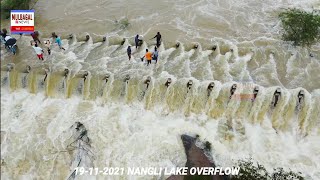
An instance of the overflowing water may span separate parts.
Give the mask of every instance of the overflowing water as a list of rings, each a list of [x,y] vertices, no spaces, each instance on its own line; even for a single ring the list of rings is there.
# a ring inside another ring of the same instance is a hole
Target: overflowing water
[[[235,1],[174,1],[151,2],[105,1],[71,1],[67,3],[60,0],[38,2],[35,7],[41,15],[38,25],[45,38],[53,29],[65,38],[72,33],[72,39],[62,39],[66,52],[54,46],[50,56],[45,55],[46,62],[37,61],[30,45],[31,38],[27,36],[17,37],[19,49],[18,56],[12,56],[1,47],[1,171],[3,179],[66,179],[70,177],[79,159],[85,159],[85,166],[104,167],[166,167],[183,166],[186,160],[183,147],[179,137],[182,133],[196,134],[212,143],[212,151],[214,159],[218,165],[229,166],[233,164],[232,160],[241,159],[251,156],[269,170],[278,167],[302,172],[308,179],[320,179],[320,157],[320,76],[318,72],[320,65],[320,45],[317,44],[309,49],[292,47],[278,40],[279,23],[276,19],[276,13],[283,7],[300,7],[306,9],[319,7],[319,1]],[[147,65],[140,60],[147,48],[153,51],[155,42],[150,40],[156,31],[160,31],[165,40],[160,47],[158,64]],[[146,40],[139,49],[133,48],[133,59],[129,62],[126,52],[127,45],[133,45],[133,37],[136,32],[142,34]],[[86,135],[91,141],[79,141],[73,130],[75,122],[81,122],[86,129]],[[75,178],[128,179],[157,179],[158,177],[122,176],[102,176],[94,177],[80,176]],[[125,29],[113,20],[123,18],[127,16],[131,24]],[[90,39],[84,42],[85,32],[89,33]],[[106,42],[101,41],[103,36],[107,37]]]

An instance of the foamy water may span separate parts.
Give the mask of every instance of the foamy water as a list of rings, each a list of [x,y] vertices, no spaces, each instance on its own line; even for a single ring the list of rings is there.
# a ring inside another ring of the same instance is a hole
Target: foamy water
[[[199,134],[201,139],[212,143],[212,152],[215,162],[222,166],[232,166],[234,160],[251,157],[271,171],[275,166],[302,172],[307,179],[320,179],[320,126],[319,122],[320,112],[318,105],[320,101],[319,43],[309,49],[292,47],[278,40],[280,27],[276,15],[284,7],[300,7],[307,10],[319,7],[319,1],[203,1],[148,2],[114,1],[71,1],[67,3],[60,0],[40,1],[35,6],[36,12],[41,14],[37,27],[44,36],[54,31],[65,37],[72,32],[75,36],[72,40],[63,39],[63,45],[66,51],[53,47],[51,56],[45,56],[45,64],[36,60],[32,49],[29,45],[31,38],[26,36],[18,37],[19,54],[15,58],[1,48],[1,135],[2,179],[66,179],[70,175],[74,154],[66,152],[69,141],[70,127],[77,121],[83,123],[92,142],[91,150],[95,159],[86,159],[96,167],[167,167],[184,166],[186,159],[180,138],[181,134]],[[154,42],[149,40],[157,31],[161,31],[164,41],[159,50],[159,63],[148,67],[140,61],[146,48],[153,50]],[[129,44],[133,45],[133,36],[137,33],[143,34],[146,41],[139,50],[133,49],[133,60],[127,61],[126,49]],[[150,176],[139,177],[120,176],[76,177],[86,179],[158,179]],[[115,21],[127,16],[131,25],[123,31]],[[271,107],[274,91],[281,87],[281,97],[276,107]],[[301,89],[305,92],[305,98],[301,108],[297,110],[298,93]],[[252,102],[249,98],[255,86],[259,86],[258,97]],[[229,100],[231,85],[238,84],[235,96]],[[7,63],[14,63],[13,71],[8,72],[6,67]],[[88,42],[82,42],[86,31],[91,37]],[[209,94],[207,87],[212,81],[215,86]],[[169,77],[173,81],[168,88],[164,85]],[[43,83],[45,68],[49,69],[47,79]],[[67,76],[63,77],[64,68],[71,70]],[[108,37],[106,42],[99,42],[104,34]],[[190,79],[194,83],[188,91],[187,84]],[[31,72],[25,73],[26,65],[31,66]],[[85,71],[89,73],[87,80],[82,79]],[[145,81],[148,77],[152,79],[147,88]],[[173,47],[177,41],[181,42],[179,48]],[[192,47],[196,44],[200,45],[196,50]],[[216,51],[212,50],[213,45],[217,46]],[[127,39],[120,45],[123,37]],[[108,82],[104,77],[109,75]],[[128,74],[130,79],[124,80]]]
[[[161,105],[153,110],[146,110],[141,104],[109,103],[102,103],[91,101],[85,101],[77,97],[69,99],[46,98],[42,93],[34,95],[22,90],[9,93],[2,89],[1,99],[2,107],[2,129],[5,133],[1,146],[4,163],[1,176],[5,179],[27,178],[62,179],[66,178],[70,171],[70,163],[73,158],[64,151],[66,147],[61,145],[68,137],[63,137],[64,132],[76,121],[82,122],[88,130],[88,135],[92,141],[92,149],[95,158],[94,163],[95,167],[103,167],[107,166],[118,167],[143,167],[147,166],[162,167],[184,166],[186,159],[179,135],[185,133],[198,134],[204,139],[212,143],[213,148],[212,152],[217,164],[227,166],[233,165],[231,160],[251,157],[263,164],[270,170],[274,167],[283,167],[302,172],[310,179],[319,179],[319,135],[318,128],[313,129],[305,138],[295,130],[294,126],[287,131],[275,131],[269,118],[264,118],[263,123],[253,124],[243,119],[235,119],[239,123],[230,130],[223,127],[224,118],[213,119],[205,115],[199,115],[193,114],[186,118],[181,111],[164,115]],[[128,176],[117,177],[113,176],[112,179],[131,179]],[[134,179],[150,179],[150,177],[130,177]]]

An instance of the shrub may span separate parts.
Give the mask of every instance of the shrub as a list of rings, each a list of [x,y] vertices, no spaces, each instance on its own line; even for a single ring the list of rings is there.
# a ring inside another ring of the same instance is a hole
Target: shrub
[[[127,28],[130,24],[129,19],[127,18],[123,18],[125,19],[121,19],[119,23],[121,28],[123,29]]]
[[[9,18],[10,16],[10,10],[24,10],[29,9],[29,6],[30,0],[1,0],[1,14],[2,18]]]
[[[237,164],[240,168],[239,174],[236,176],[232,176],[231,180],[257,180],[255,179],[264,180],[301,180],[305,179],[301,176],[301,173],[296,173],[290,170],[287,172],[282,168],[275,168],[273,172],[271,173],[270,173],[266,170],[264,166],[258,163],[253,163],[252,159],[247,159],[249,160],[239,160]]]
[[[287,9],[286,11],[279,13],[279,17],[281,21],[283,29],[282,36],[283,40],[288,41],[292,41],[295,46],[310,46],[320,40],[320,11],[318,11],[308,12],[297,9]]]

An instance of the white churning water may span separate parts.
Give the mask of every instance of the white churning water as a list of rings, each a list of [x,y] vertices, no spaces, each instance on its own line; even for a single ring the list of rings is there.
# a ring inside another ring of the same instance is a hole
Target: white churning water
[[[319,43],[309,50],[302,48],[293,48],[276,39],[279,29],[276,14],[280,8],[296,6],[306,9],[320,6],[318,1],[234,1],[198,1],[152,2],[140,1],[136,3],[129,1],[69,1],[55,0],[38,2],[35,7],[43,17],[39,28],[44,34],[51,33],[52,29],[63,28],[59,31],[65,38],[69,33],[74,33],[73,39],[63,39],[64,52],[53,46],[51,56],[45,55],[45,63],[36,60],[29,43],[31,38],[26,36],[18,37],[19,54],[13,57],[1,48],[1,154],[2,160],[1,171],[2,179],[67,179],[75,165],[74,159],[82,155],[85,166],[106,167],[167,167],[184,166],[186,159],[179,134],[199,134],[201,139],[211,141],[213,157],[216,163],[225,166],[232,166],[232,160],[242,159],[250,156],[270,170],[277,166],[301,172],[309,179],[320,179],[320,106]],[[91,147],[84,144],[76,144],[86,148],[75,152],[67,151],[67,147],[72,141],[72,126],[76,122],[81,122],[87,130],[87,134],[91,142]],[[159,50],[159,61],[157,65],[146,66],[140,59],[144,54],[146,48],[154,50],[154,42],[147,40],[158,30],[163,33],[164,41]],[[130,62],[126,54],[127,45],[133,45],[133,37],[137,31],[144,35],[146,42],[138,49],[132,46],[133,58]],[[119,19],[124,17],[126,11],[131,25],[124,30],[114,25],[112,14]],[[136,179],[157,179],[157,177],[129,176],[128,175],[107,177],[103,176],[89,178]],[[125,11],[118,11],[119,4],[128,4]],[[85,35],[87,31],[91,37],[88,42],[83,41]],[[274,94],[279,87],[281,96],[275,99]],[[230,90],[235,83],[237,86],[232,97]],[[51,21],[47,25],[43,21],[46,17]],[[180,47],[175,47],[176,39],[180,41]],[[254,91],[258,86],[258,95],[254,97]],[[301,100],[298,96],[301,92],[305,93]],[[103,36],[107,36],[106,42],[101,42]],[[140,15],[150,7],[150,12]],[[27,65],[32,69],[26,73]],[[192,48],[196,43],[199,48]]]

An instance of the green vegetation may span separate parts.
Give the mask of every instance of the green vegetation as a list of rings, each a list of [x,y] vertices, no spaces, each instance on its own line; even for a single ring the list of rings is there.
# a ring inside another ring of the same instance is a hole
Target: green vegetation
[[[129,19],[126,17],[123,18],[119,20],[115,19],[114,22],[116,27],[115,28],[113,31],[124,30],[126,30],[130,25]]]
[[[129,19],[127,18],[123,18],[125,19],[121,19],[119,22],[121,30],[122,29],[126,29],[130,24]]]
[[[301,173],[296,173],[291,171],[287,172],[282,169],[284,168],[276,168],[272,174],[269,174],[263,165],[253,163],[252,159],[248,159],[250,160],[239,160],[237,165],[241,168],[240,169],[239,175],[235,176],[232,177],[231,180],[257,180],[255,179],[264,180],[301,180],[305,179],[301,176]]]
[[[10,10],[25,10],[29,9],[29,5],[31,0],[1,0],[1,18],[6,18],[6,19],[10,17]]]
[[[310,46],[320,40],[320,11],[307,12],[297,9],[289,9],[279,14],[279,17],[282,23],[283,31],[282,38],[286,41],[292,41],[295,46]]]

